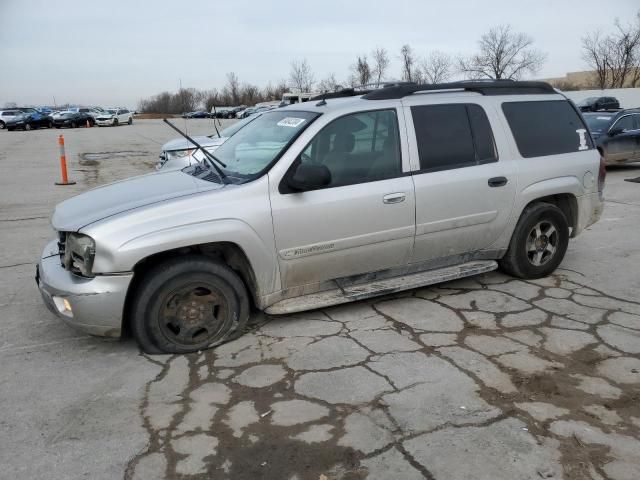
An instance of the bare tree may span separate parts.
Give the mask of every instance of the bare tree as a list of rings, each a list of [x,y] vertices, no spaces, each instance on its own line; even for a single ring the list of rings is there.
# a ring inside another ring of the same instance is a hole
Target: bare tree
[[[437,51],[433,51],[421,60],[421,71],[423,79],[427,83],[440,83],[445,82],[451,78],[453,66],[451,56],[443,52]]]
[[[371,68],[369,65],[366,55],[357,57],[356,63],[351,66],[352,74],[350,82],[353,86],[363,86],[370,83],[371,75]]]
[[[240,88],[238,76],[235,72],[230,72],[226,74],[227,79],[227,83],[223,90],[223,95],[227,101],[224,103],[229,103],[233,105],[240,105]]]
[[[401,47],[401,49],[402,71],[401,79],[411,82],[416,81],[415,76],[416,73],[414,69],[415,59],[413,51],[411,47],[407,43]]]
[[[540,68],[546,59],[546,55],[540,51],[533,48],[533,39],[526,34],[512,32],[510,25],[501,25],[490,29],[488,33],[482,35],[479,41],[479,52],[467,58],[460,58],[459,63],[459,70],[469,78],[510,79],[518,79],[527,74],[535,74]]]
[[[609,84],[609,59],[610,55],[609,48],[609,42],[604,42],[599,31],[594,31],[582,38],[582,46],[583,52],[582,57],[589,66],[594,72],[596,84],[599,89],[605,89]]]
[[[375,80],[378,86],[384,78],[387,69],[389,65],[389,60],[387,50],[381,47],[376,47],[372,52],[372,58],[373,62],[372,71],[372,76]]]
[[[330,73],[325,79],[321,80],[318,84],[318,90],[323,93],[330,92],[334,92],[340,89],[340,86],[337,81],[334,73]]]
[[[306,58],[301,60],[295,60],[291,62],[290,83],[292,87],[302,92],[309,92],[312,90],[314,82],[314,76]]]
[[[4,107],[5,108],[13,108],[17,107],[17,104],[14,102],[5,102]]]
[[[640,80],[640,12],[638,12],[635,24],[622,24],[617,18],[615,22],[616,32],[605,36],[599,31],[591,32],[582,38],[583,59],[594,71],[596,83],[599,88],[621,88],[628,85],[633,86]]]

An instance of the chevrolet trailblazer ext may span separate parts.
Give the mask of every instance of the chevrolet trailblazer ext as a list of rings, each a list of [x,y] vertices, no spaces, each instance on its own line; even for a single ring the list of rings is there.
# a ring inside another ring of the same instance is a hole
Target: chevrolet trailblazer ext
[[[45,248],[38,266],[37,281],[47,307],[68,323],[90,334],[119,336],[126,324],[145,352],[189,352],[214,346],[242,334],[252,305],[273,315],[318,308],[494,270],[498,267],[520,278],[548,276],[561,263],[570,239],[600,218],[605,171],[602,159],[574,105],[546,83],[497,81],[426,85],[402,84],[362,93],[347,91],[264,113],[220,146],[205,163],[150,174],[102,186],[58,204],[51,220],[58,237]]]

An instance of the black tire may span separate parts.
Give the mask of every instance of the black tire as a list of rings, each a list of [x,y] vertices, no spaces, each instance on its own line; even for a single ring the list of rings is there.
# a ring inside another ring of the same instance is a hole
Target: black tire
[[[6,125],[5,122],[1,121],[0,122],[0,129],[5,129]]]
[[[133,118],[131,117],[129,117],[129,119],[127,123],[129,124],[127,125],[132,125],[133,123]]]
[[[74,121],[73,120],[70,124],[70,128],[76,128],[76,122]]]
[[[117,118],[115,118],[113,124],[113,126],[118,126],[119,124],[119,122]]]
[[[540,202],[528,206],[523,212],[513,233],[507,253],[499,262],[501,269],[507,273],[516,277],[528,279],[540,278],[550,275],[561,263],[567,250],[569,238],[569,226],[566,217],[558,207],[552,204]]]
[[[47,125],[48,128],[53,128],[54,125],[52,121],[49,121]]]
[[[187,353],[214,347],[241,335],[249,317],[249,298],[243,282],[235,272],[225,265],[203,256],[189,255],[168,260],[148,271],[134,294],[131,312],[131,330],[141,349],[148,354],[167,353]]]
[[[30,123],[26,123],[24,127],[25,132],[26,131],[28,131],[32,130],[32,125]]]

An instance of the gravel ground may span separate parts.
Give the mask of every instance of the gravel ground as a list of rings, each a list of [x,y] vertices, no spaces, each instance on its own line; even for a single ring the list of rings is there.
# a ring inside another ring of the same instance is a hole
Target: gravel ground
[[[33,278],[36,259],[53,234],[48,219],[55,203],[94,186],[152,170],[162,143],[176,135],[158,120],[141,120],[127,127],[0,133],[0,273],[0,315],[4,328],[0,340],[0,462],[3,478],[180,479],[372,479],[503,480],[548,478],[638,480],[640,472],[640,186],[623,180],[640,176],[640,164],[609,169],[605,194],[607,201],[602,220],[571,242],[566,259],[554,276],[536,281],[523,281],[495,273],[328,309],[280,317],[255,314],[249,334],[216,350],[183,356],[145,356],[131,339],[112,341],[80,335],[57,320],[42,304]],[[65,134],[72,186],[53,186],[59,175],[56,137]],[[175,121],[193,134],[213,133],[212,120]]]

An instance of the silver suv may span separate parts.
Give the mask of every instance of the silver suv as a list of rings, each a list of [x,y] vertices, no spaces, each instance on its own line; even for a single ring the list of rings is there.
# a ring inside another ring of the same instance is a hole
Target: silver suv
[[[103,186],[58,204],[51,220],[58,238],[45,247],[36,278],[45,302],[61,319],[91,334],[119,336],[126,324],[145,352],[190,352],[220,344],[242,334],[252,306],[273,315],[314,309],[486,272],[499,268],[522,279],[548,276],[561,263],[570,239],[598,220],[603,208],[604,164],[575,106],[546,83],[501,81],[422,85],[397,85],[361,95],[347,92],[267,112],[237,132],[203,162],[180,170],[162,171]]]

